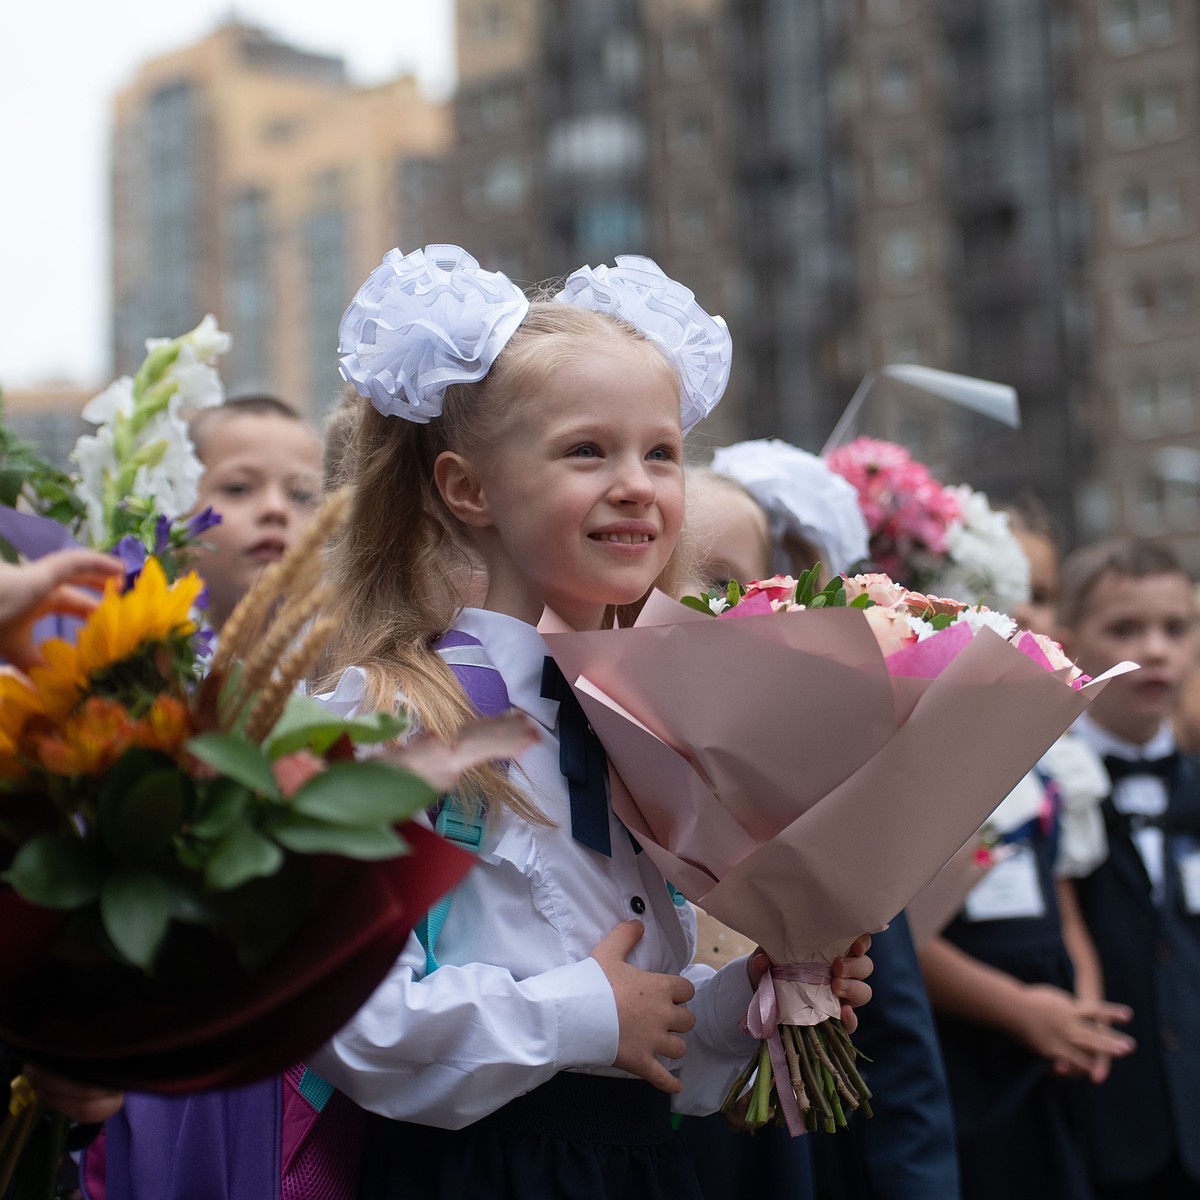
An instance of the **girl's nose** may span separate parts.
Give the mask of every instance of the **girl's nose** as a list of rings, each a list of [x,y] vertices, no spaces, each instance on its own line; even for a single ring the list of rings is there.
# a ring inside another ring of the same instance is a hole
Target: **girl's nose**
[[[619,463],[612,484],[612,495],[618,502],[643,505],[649,504],[654,500],[656,493],[655,482],[643,461],[639,459]]]
[[[259,510],[259,521],[266,522],[284,524],[288,523],[290,511],[286,489],[276,485],[269,485],[263,489],[261,502]]]

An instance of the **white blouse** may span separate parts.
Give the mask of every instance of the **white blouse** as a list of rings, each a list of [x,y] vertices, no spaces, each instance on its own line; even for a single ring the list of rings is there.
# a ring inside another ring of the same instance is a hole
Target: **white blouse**
[[[454,627],[478,639],[505,681],[512,704],[537,723],[538,741],[516,761],[529,796],[554,825],[537,827],[504,811],[488,822],[477,866],[456,889],[435,949],[440,968],[427,976],[425,950],[414,935],[387,977],[354,1019],[311,1059],[312,1068],[363,1107],[387,1116],[447,1128],[465,1127],[564,1070],[617,1076],[618,1025],[615,999],[605,974],[589,953],[619,922],[638,917],[646,931],[626,960],[647,971],[685,975],[697,988],[690,1006],[697,1019],[683,1059],[664,1062],[685,1084],[673,1105],[686,1114],[714,1112],[758,1044],[738,1027],[752,996],[744,958],[716,972],[691,963],[695,945],[695,916],[690,904],[677,904],[646,854],[637,854],[627,833],[610,810],[611,859],[572,839],[567,784],[560,771],[556,726],[558,703],[539,695],[545,645],[534,626],[502,614],[467,608]],[[361,694],[361,673],[356,673],[334,695]]]

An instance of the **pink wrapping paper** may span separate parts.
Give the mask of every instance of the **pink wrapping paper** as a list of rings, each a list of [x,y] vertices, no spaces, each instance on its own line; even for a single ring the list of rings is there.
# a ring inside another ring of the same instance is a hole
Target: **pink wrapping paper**
[[[934,878],[907,905],[905,911],[914,945],[919,949],[932,938],[940,934],[963,906],[969,894],[994,866],[1012,854],[1014,848],[1006,843],[988,849],[983,839],[975,838],[958,851]],[[980,857],[981,850],[985,855],[984,861]]]
[[[861,932],[880,930],[931,881],[1112,675],[1133,667],[1127,664],[1077,690],[986,628],[968,639],[957,625],[904,652],[903,675],[892,676],[861,611],[830,608],[717,621],[656,593],[633,628],[576,633],[547,611],[539,628],[611,758],[612,805],[665,877],[716,919],[756,941],[778,963],[832,962]],[[779,983],[780,1020],[800,1026],[838,1015],[839,1003],[826,984]]]

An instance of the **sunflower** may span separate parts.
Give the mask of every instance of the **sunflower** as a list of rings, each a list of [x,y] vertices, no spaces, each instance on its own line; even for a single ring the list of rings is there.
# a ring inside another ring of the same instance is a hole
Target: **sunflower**
[[[203,587],[203,581],[192,571],[170,586],[158,561],[150,557],[130,591],[120,593],[118,581],[110,581],[98,606],[90,615],[74,644],[58,639],[49,640],[40,647],[44,663],[31,669],[30,676],[49,717],[58,722],[74,708],[95,674],[131,658],[144,649],[193,632],[197,625],[189,613]]]

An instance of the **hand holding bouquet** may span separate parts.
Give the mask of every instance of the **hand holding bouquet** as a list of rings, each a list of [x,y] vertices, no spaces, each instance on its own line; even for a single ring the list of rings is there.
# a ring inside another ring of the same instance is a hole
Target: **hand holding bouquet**
[[[1104,680],[1087,683],[1050,646],[1015,633],[996,614],[907,592],[880,576],[838,580],[817,592],[815,570],[798,581],[781,577],[680,603],[653,595],[632,628],[578,633],[546,614],[541,630],[611,758],[614,808],[667,879],[715,918],[758,942],[775,962],[747,1015],[747,1025],[764,1040],[752,1117],[765,1120],[778,1110],[792,1132],[841,1124],[848,1099],[837,1079],[855,1090],[853,1054],[835,1028],[821,1031],[819,1049],[804,1030],[837,1016],[840,1007],[829,986],[829,964],[862,933],[886,925],[972,835],[1020,777],[1082,710]]]

